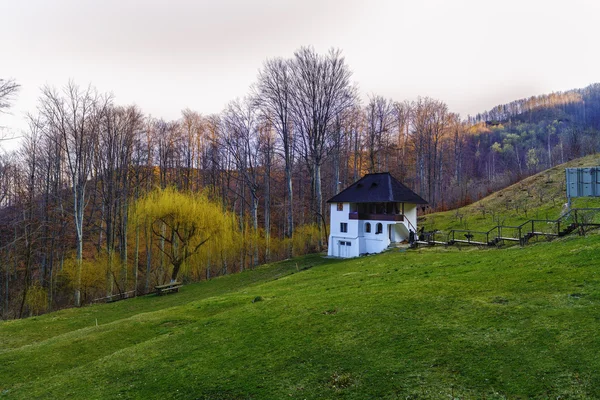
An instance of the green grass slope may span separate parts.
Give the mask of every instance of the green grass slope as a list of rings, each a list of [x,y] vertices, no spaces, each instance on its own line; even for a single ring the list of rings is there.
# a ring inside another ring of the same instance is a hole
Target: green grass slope
[[[555,219],[561,215],[562,206],[566,203],[565,176],[565,168],[600,166],[600,154],[596,154],[577,159],[541,172],[484,198],[468,206],[455,210],[427,215],[419,219],[419,226],[425,226],[425,230],[435,230],[447,231],[453,229],[466,229],[478,231],[487,231],[497,225],[504,225],[515,226],[525,222],[530,219]],[[572,207],[600,207],[600,200],[591,198],[575,198]]]
[[[333,398],[433,399],[600,398],[600,337],[596,334],[600,329],[600,234],[583,237],[574,236],[521,248],[479,250],[429,249],[389,253],[343,261],[312,256],[269,265],[239,274],[183,287],[180,293],[161,297],[149,296],[115,303],[62,311],[35,318],[0,323],[0,399],[67,398],[95,399],[132,398],[218,399],[310,399]]]

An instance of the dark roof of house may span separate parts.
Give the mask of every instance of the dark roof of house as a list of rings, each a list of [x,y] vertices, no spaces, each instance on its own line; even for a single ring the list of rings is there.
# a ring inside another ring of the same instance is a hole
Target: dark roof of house
[[[424,199],[394,178],[391,174],[387,173],[378,173],[368,174],[327,201],[327,203],[347,202],[358,203],[387,202],[400,202],[418,204],[429,204]]]

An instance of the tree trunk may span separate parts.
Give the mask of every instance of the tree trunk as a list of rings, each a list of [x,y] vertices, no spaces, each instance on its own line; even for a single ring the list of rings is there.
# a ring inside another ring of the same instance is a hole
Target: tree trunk
[[[146,238],[145,242],[146,258],[146,266],[145,283],[144,292],[149,294],[150,280],[152,261],[152,240],[151,231],[148,226],[146,226],[145,233]]]
[[[171,283],[176,282],[176,279],[180,270],[182,262],[177,262],[173,264],[173,269],[171,277]]]
[[[322,229],[323,207],[322,204],[322,197],[321,174],[321,166],[318,162],[314,166],[314,175],[315,195],[317,222],[319,230],[319,233],[321,233]],[[319,239],[319,247],[322,248],[323,244],[323,239],[320,234]]]
[[[270,192],[270,155],[269,155],[265,166],[264,179],[264,225],[266,246],[265,247],[265,261],[269,262],[270,256],[270,230],[271,220],[270,222],[271,214],[270,209],[271,205]]]
[[[80,191],[81,190],[74,190],[75,196],[74,202],[75,206],[75,210],[76,239],[77,243],[76,264],[77,268],[76,279],[76,286],[74,299],[75,301],[75,306],[79,307],[81,304],[81,286],[83,255],[83,210],[85,202],[84,201],[83,195]]]
[[[285,170],[286,191],[287,197],[287,216],[286,237],[290,239],[293,237],[294,223],[293,213],[294,209],[293,204],[293,190],[292,181],[291,166],[286,163]],[[292,257],[292,251],[291,240],[290,242],[290,246],[288,246],[288,257]]]
[[[253,244],[253,256],[252,263],[253,267],[258,266],[258,257],[259,253],[258,244],[258,212],[259,200],[255,191],[256,190],[251,190],[251,196],[252,200],[251,205],[251,213],[253,232],[254,239],[252,240]]]
[[[124,199],[122,208],[121,225],[120,255],[121,259],[122,286],[124,291],[126,291],[128,278],[128,242],[127,238],[128,220],[128,211],[127,198]]]

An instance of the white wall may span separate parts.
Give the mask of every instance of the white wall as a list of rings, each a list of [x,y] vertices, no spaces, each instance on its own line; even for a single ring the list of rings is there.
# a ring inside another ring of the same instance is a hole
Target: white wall
[[[330,234],[328,246],[328,256],[343,257],[357,257],[359,254],[359,235],[358,220],[349,220],[350,204],[348,203],[343,203],[343,211],[337,211],[337,203],[332,203],[330,206]],[[348,228],[346,233],[341,232],[341,223],[347,223]],[[349,246],[340,244],[340,242],[346,243],[350,242]]]
[[[388,233],[388,229],[387,225],[391,223],[388,221],[376,221],[378,220],[362,221],[357,222],[364,227],[367,223],[371,223],[371,233],[364,232],[364,247],[361,248],[361,254],[368,253],[378,253],[384,250],[388,247],[390,243]],[[377,226],[378,222],[382,224],[382,233],[377,234]]]
[[[405,219],[409,220],[412,225],[414,227],[415,233],[418,228],[417,223],[417,205],[415,204],[411,204],[405,203],[404,206],[404,211]],[[408,228],[413,229],[410,224],[406,223],[407,227]]]

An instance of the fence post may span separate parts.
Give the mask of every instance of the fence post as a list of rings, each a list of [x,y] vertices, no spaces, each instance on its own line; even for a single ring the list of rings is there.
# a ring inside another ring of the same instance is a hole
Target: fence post
[[[523,244],[522,230],[522,226],[519,226],[518,229],[519,242],[522,247],[524,243]]]

